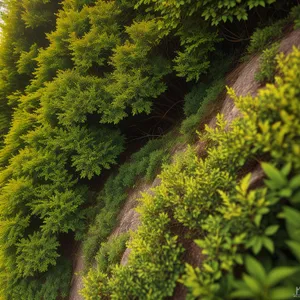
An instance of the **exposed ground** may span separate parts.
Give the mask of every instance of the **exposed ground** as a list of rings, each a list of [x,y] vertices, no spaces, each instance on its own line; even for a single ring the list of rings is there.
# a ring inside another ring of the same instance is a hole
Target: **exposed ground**
[[[79,294],[79,292],[83,287],[82,277],[82,273],[84,269],[84,261],[82,247],[80,244],[76,249],[73,261],[73,274],[71,283],[71,287],[69,297],[70,300],[81,300],[85,299]]]
[[[135,230],[139,224],[139,217],[135,209],[138,204],[137,200],[141,195],[141,193],[150,192],[152,188],[158,185],[160,181],[157,177],[151,184],[141,184],[136,186],[130,193],[127,200],[120,212],[117,225],[110,236],[109,239],[122,233]],[[244,96],[248,94],[255,95],[261,86],[255,81],[254,76],[259,67],[259,54],[252,57],[249,61],[240,65],[227,75],[227,84],[233,88],[238,96]],[[214,111],[206,123],[211,127],[215,126],[217,112],[223,114],[228,123],[232,122],[239,115],[239,111],[235,106],[233,101],[228,95],[223,95],[217,102],[218,112]],[[82,248],[79,246],[73,263],[74,273],[72,280],[69,300],[84,300],[78,293],[82,286],[82,278],[81,274],[84,267],[82,253]],[[294,45],[300,48],[300,29],[286,33],[280,44],[280,52],[290,53]],[[201,264],[201,250],[191,241],[189,245],[186,245],[186,257],[189,264],[196,266]],[[258,166],[252,167],[252,177],[251,184],[254,186],[261,182],[263,174]],[[172,299],[178,300],[185,299],[186,291],[181,285],[177,285]],[[130,249],[126,249],[121,260],[121,264],[127,264]],[[199,155],[203,153],[205,146],[200,140],[196,145]],[[184,151],[185,147],[182,147],[174,152]]]

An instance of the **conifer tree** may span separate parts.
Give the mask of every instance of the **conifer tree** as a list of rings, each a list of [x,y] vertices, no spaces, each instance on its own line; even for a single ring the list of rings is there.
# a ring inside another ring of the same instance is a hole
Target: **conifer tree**
[[[7,0],[2,2],[5,8],[2,12],[1,34],[0,49],[0,148],[3,143],[4,134],[8,132],[9,120],[11,113],[8,97],[16,91],[23,91],[32,77],[32,72],[35,66],[35,59],[37,56],[38,48],[46,45],[46,33],[52,30],[55,25],[55,14],[59,6],[58,1],[40,0],[28,1],[30,0],[11,1]]]

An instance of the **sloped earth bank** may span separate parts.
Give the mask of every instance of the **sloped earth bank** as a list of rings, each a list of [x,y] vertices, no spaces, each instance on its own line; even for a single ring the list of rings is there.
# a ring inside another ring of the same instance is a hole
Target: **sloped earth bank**
[[[139,217],[135,209],[138,204],[137,200],[141,197],[141,193],[147,192],[152,193],[151,189],[160,184],[160,180],[157,178],[150,184],[140,184],[135,187],[128,196],[128,198],[120,212],[118,218],[118,223],[109,238],[110,239],[113,237],[129,231],[133,231],[139,226]],[[233,88],[238,96],[245,96],[248,94],[255,96],[260,86],[253,77],[259,68],[259,54],[252,57],[250,61],[242,64],[229,73],[226,79],[227,84]],[[219,99],[218,105],[219,110],[212,113],[206,123],[211,127],[215,126],[217,113],[222,113],[229,125],[239,114],[239,112],[231,98],[227,94]],[[82,249],[80,245],[77,250],[77,254],[74,258],[73,268],[74,272],[72,280],[69,300],[84,300],[78,293],[82,287],[82,278],[81,274],[84,267],[83,262]],[[186,250],[185,255],[185,260],[193,266],[200,266],[202,254],[200,250],[193,241],[189,241],[184,244]],[[290,52],[294,45],[300,48],[300,30],[296,30],[286,34],[280,44],[280,51],[286,54]],[[260,184],[263,177],[263,173],[259,166],[250,166],[248,170],[252,172],[251,184],[253,187]],[[172,299],[177,300],[185,299],[186,293],[185,289],[182,285],[178,285],[175,289]],[[130,253],[130,249],[126,249],[121,260],[121,264],[126,265]],[[200,141],[195,145],[198,150],[199,156],[205,152],[205,145]],[[185,147],[178,149],[174,149],[174,153],[184,151]]]
[[[82,246],[80,245],[76,248],[75,254],[73,260],[73,274],[71,283],[71,287],[69,297],[70,300],[81,300],[85,299],[79,294],[79,292],[83,287],[82,276],[81,272],[82,273],[84,269],[84,262]]]

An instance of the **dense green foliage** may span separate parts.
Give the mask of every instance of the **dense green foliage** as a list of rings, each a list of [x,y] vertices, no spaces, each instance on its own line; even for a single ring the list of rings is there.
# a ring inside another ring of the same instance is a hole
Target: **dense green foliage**
[[[293,7],[291,12],[291,16],[294,20],[295,25],[294,28],[296,29],[300,28],[300,5]]]
[[[107,242],[102,244],[100,249],[96,256],[97,266],[101,272],[107,272],[109,268],[113,265],[117,263],[119,263],[121,257],[125,249],[126,243],[129,237],[129,233],[125,233],[118,236],[114,237],[110,240]]]
[[[271,42],[275,40],[280,38],[282,35],[283,30],[283,26],[286,25],[287,20],[279,20],[279,21],[271,25],[267,26],[263,28],[259,28],[255,31],[251,37],[250,44],[248,47],[248,52],[251,54],[264,50]]]
[[[151,140],[143,147],[131,157],[129,161],[122,165],[119,169],[117,175],[112,175],[106,182],[97,199],[97,211],[101,211],[94,217],[94,221],[90,225],[86,236],[83,242],[84,255],[87,266],[91,263],[98,250],[102,251],[100,246],[105,240],[111,232],[116,223],[116,219],[121,205],[127,197],[129,189],[134,187],[137,181],[144,179],[146,182],[151,180],[158,171],[162,164],[169,161],[171,148],[174,144],[173,140],[174,138],[172,132],[168,135],[161,139]]]
[[[270,47],[265,49],[262,54],[260,58],[260,64],[258,72],[255,74],[255,78],[257,81],[262,83],[267,82],[272,82],[274,79],[276,68],[276,62],[275,58],[278,52],[279,48],[279,43],[275,43],[270,46]]]
[[[179,76],[186,77],[188,81],[193,80],[199,80],[200,74],[207,72],[210,66],[210,55],[215,49],[215,45],[222,40],[218,35],[219,29],[217,25],[221,26],[225,23],[236,21],[247,20],[249,11],[260,6],[264,7],[277,1],[274,0],[266,0],[258,1],[254,0],[242,1],[237,0],[223,1],[216,0],[212,1],[173,1],[139,0],[137,6],[146,6],[148,11],[154,15],[159,17],[159,25],[167,34],[172,30],[176,31],[175,35],[179,37],[182,50],[178,51],[174,61],[174,68]]]
[[[84,280],[84,289],[80,292],[84,298],[92,300],[96,297],[100,298],[103,294],[103,290],[105,287],[102,283],[106,284],[107,276],[103,273],[109,273],[112,267],[120,262],[121,257],[123,254],[126,247],[126,242],[130,235],[125,233],[120,235],[113,238],[107,242],[101,244],[99,251],[96,256],[96,268],[91,268],[88,273]]]
[[[34,60],[37,56],[37,49],[46,45],[45,32],[49,32],[54,28],[55,22],[55,14],[58,8],[58,1],[44,1],[40,0],[33,3],[30,1],[4,1],[6,9],[9,13],[3,13],[2,18],[4,22],[0,24],[2,28],[1,33],[0,66],[0,139],[2,141],[3,134],[7,132],[11,110],[7,105],[7,97],[11,94],[18,90],[23,90],[32,77],[32,73],[36,64]]]
[[[99,295],[97,281],[102,282],[104,287],[115,286],[114,294],[121,295],[123,288],[135,298],[145,294],[145,289],[152,290],[152,296],[159,298],[161,291],[170,296],[183,267],[178,258],[183,250],[169,228],[170,219],[167,213],[156,210],[158,224],[137,234],[137,239],[149,238],[150,252],[164,243],[168,245],[137,275],[118,268],[103,267],[106,257],[108,265],[117,262],[124,240],[105,245],[107,237],[115,225],[117,214],[129,191],[140,180],[150,181],[165,162],[169,162],[170,150],[177,140],[171,135],[147,143],[104,182],[95,202],[91,200],[89,186],[92,179],[106,178],[106,170],[119,163],[120,155],[128,146],[131,128],[148,127],[147,118],[160,118],[154,126],[161,132],[160,122],[171,119],[167,114],[179,104],[177,92],[186,93],[175,81],[189,81],[192,92],[185,100],[184,110],[188,118],[182,126],[182,132],[193,131],[200,119],[207,113],[209,106],[224,89],[223,80],[226,71],[218,72],[219,57],[226,57],[231,48],[223,39],[227,26],[238,35],[245,36],[247,21],[257,23],[253,12],[273,10],[276,19],[286,15],[286,11],[295,3],[291,0],[283,4],[276,0],[186,1],[68,0],[5,0],[0,2],[2,10],[0,53],[0,293],[2,299],[53,299],[67,297],[70,278],[69,254],[64,247],[64,239],[83,239],[86,264],[92,264],[96,253],[101,267],[98,273],[90,272],[87,280]],[[254,38],[250,46],[257,51],[263,44],[271,42],[280,29],[269,29],[260,37]],[[145,264],[142,247],[131,264]],[[199,206],[191,215],[187,225],[199,214]],[[130,288],[138,277],[140,282],[135,291]],[[130,281],[130,284],[119,285],[120,277]],[[205,89],[192,90],[196,81]],[[110,278],[116,283],[103,284]],[[292,15],[297,18],[295,8]],[[88,288],[84,294],[90,295]]]
[[[131,239],[128,245],[131,250],[127,266],[114,266],[111,272],[94,272],[93,276],[98,278],[98,294],[89,295],[97,299],[109,297],[116,299],[161,299],[172,295],[178,278],[188,289],[188,299],[289,299],[293,294],[300,270],[299,265],[299,202],[300,183],[299,178],[300,132],[299,111],[300,50],[294,48],[294,52],[287,57],[281,55],[278,60],[280,77],[276,77],[276,83],[260,90],[257,97],[236,97],[233,90],[228,90],[243,115],[230,124],[230,130],[226,130],[226,124],[220,114],[216,129],[207,128],[206,134],[201,136],[209,143],[208,155],[205,159],[199,158],[192,149],[180,155],[173,164],[165,167],[160,176],[162,181],[152,194],[144,194],[139,210],[142,223]],[[204,255],[201,268],[187,265],[183,272],[184,237],[179,237],[177,231],[189,233],[189,238],[196,239],[196,244],[200,246]],[[240,178],[238,174],[246,163],[253,162],[262,157],[272,162],[261,164],[266,175],[265,186],[253,189],[251,185],[251,173]],[[254,254],[263,264],[254,259]]]
[[[205,95],[203,98],[203,93],[199,86],[188,95],[188,97],[192,97],[196,100],[197,98],[199,108],[192,111],[196,112],[187,117],[181,124],[181,133],[186,134],[184,135],[189,135],[194,133],[199,123],[208,111],[210,105],[212,107],[213,102],[217,100],[218,96],[224,91],[225,87],[224,81],[225,80],[221,79],[212,83],[212,86],[205,91]],[[185,99],[188,100],[190,99]]]

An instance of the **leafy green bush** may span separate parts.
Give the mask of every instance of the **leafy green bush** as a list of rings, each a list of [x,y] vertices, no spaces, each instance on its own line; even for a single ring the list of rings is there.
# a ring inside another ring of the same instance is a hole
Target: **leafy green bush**
[[[115,264],[119,263],[122,256],[126,247],[126,242],[128,241],[129,235],[128,233],[125,233],[115,237],[109,241],[101,244],[101,246],[95,258],[96,259],[97,267],[101,272],[109,272],[108,268],[110,268]]]
[[[35,1],[35,3],[43,7],[40,15],[44,13],[52,15],[44,24],[40,23],[30,29],[26,23],[25,19],[32,17],[36,12],[35,4],[31,5],[29,0],[23,1],[13,2],[5,0],[1,2],[6,9],[1,9],[1,18],[3,21],[1,24],[1,37],[0,60],[0,146],[2,146],[4,136],[9,131],[12,112],[12,108],[8,106],[8,97],[12,94],[18,91],[23,91],[25,87],[29,82],[32,77],[32,73],[28,74],[33,68],[36,63],[32,59],[34,58],[38,48],[40,49],[46,42],[46,37],[45,32],[51,31],[55,25],[56,12],[58,8],[57,3],[43,3],[46,1]],[[40,18],[36,15],[36,19]]]
[[[124,107],[129,107],[133,115],[139,114],[144,112],[150,114],[152,103],[148,100],[154,99],[166,91],[167,87],[165,83],[162,79],[171,72],[169,61],[159,54],[153,55],[153,48],[160,43],[161,36],[157,22],[153,19],[148,21],[134,22],[130,27],[126,27],[126,32],[129,36],[125,43],[116,47],[111,58],[111,64],[114,68],[110,78],[110,83],[105,90],[110,94],[112,103],[104,111],[103,122],[112,123],[116,124],[128,115]]]
[[[120,29],[118,25],[118,18],[121,12],[120,8],[117,3],[113,1],[111,2],[98,1],[97,5],[93,7],[86,7],[81,11],[82,16],[89,14],[90,30],[84,34],[81,31],[77,32],[71,32],[70,45],[70,49],[72,52],[72,59],[77,69],[82,73],[86,72],[95,64],[98,66],[103,66],[107,64],[106,58],[108,53],[112,53],[112,49],[116,47],[120,42]]]
[[[266,46],[272,42],[273,41],[280,38],[282,35],[284,25],[286,25],[287,21],[285,18],[284,20],[280,20],[273,24],[268,26],[261,29],[261,28],[256,29],[256,30],[251,37],[250,44],[247,49],[249,54],[252,54],[261,51],[266,48]]]
[[[300,189],[299,176],[300,166],[299,159],[300,147],[296,144],[300,136],[299,106],[300,50],[295,49],[287,58],[280,54],[278,61],[281,77],[276,77],[276,84],[271,84],[259,91],[257,97],[237,97],[231,89],[229,93],[234,99],[243,116],[232,122],[228,131],[223,117],[218,117],[217,128],[207,128],[207,134],[203,137],[209,142],[208,155],[205,159],[198,158],[195,152],[191,149],[179,155],[174,164],[165,167],[160,176],[162,181],[152,194],[143,195],[142,203],[138,210],[141,217],[141,224],[138,229],[132,236],[128,246],[132,249],[127,266],[117,266],[113,268],[104,292],[114,298],[149,298],[162,299],[173,294],[177,279],[182,275],[181,282],[187,286],[189,291],[188,297],[192,299],[199,298],[207,300],[224,299],[224,290],[228,296],[252,299],[272,299],[277,296],[285,299],[290,296],[294,288],[292,283],[298,278],[299,268],[299,237],[296,233],[299,228],[299,193]],[[187,230],[201,248],[203,255],[201,270],[187,265],[185,274],[182,273],[182,246],[178,239],[178,229]],[[264,186],[253,190],[250,185],[251,173],[240,179],[237,174],[248,160],[264,157],[271,159],[272,163],[263,163],[262,167],[268,177]],[[248,254],[258,256],[266,267],[266,271],[253,259],[249,258]],[[243,275],[241,283],[238,273],[246,269],[247,273]],[[295,255],[287,251],[287,245],[291,250]],[[282,221],[283,216],[286,226]]]
[[[14,273],[8,278],[6,273],[5,276],[2,272],[0,276],[1,284],[0,288],[1,296],[5,299],[18,299],[22,300],[35,299],[43,299],[56,300],[58,295],[62,297],[66,297],[69,293],[69,288],[71,280],[72,274],[72,268],[71,263],[65,260],[66,259],[59,258],[56,266],[52,267],[45,273],[40,278],[31,277],[30,279],[26,278],[16,278]]]
[[[282,299],[289,299],[291,296],[291,291],[292,289],[288,287],[284,288],[280,288],[276,287],[282,280],[287,280],[294,275],[298,273],[299,274],[300,269],[297,267],[293,267],[283,266],[274,268],[269,272],[267,272],[261,263],[252,257],[248,255],[245,262],[246,268],[249,274],[243,274],[243,281],[238,281],[234,283],[237,288],[231,295],[232,298],[236,298],[240,299],[241,297],[245,298],[258,299],[275,299],[279,297]]]
[[[151,212],[144,218],[145,222],[151,222],[151,226],[140,229],[135,233],[134,241],[129,243],[129,246],[132,250],[132,254],[126,267],[122,266],[116,266],[112,271],[112,277],[108,284],[109,289],[112,297],[117,298],[124,298],[131,299],[140,298],[145,299],[148,297],[155,299],[161,299],[165,296],[172,296],[173,290],[175,286],[183,267],[178,259],[184,249],[178,244],[177,237],[172,236],[167,228],[169,224],[170,220],[165,212],[159,214],[159,209]],[[155,215],[156,222],[152,222]],[[164,247],[160,247],[163,243]]]
[[[23,51],[20,56],[20,58],[17,63],[17,64],[18,69],[17,70],[19,74],[26,74],[30,76],[31,76],[37,64],[35,60],[38,54],[38,48],[37,44],[33,44],[30,48],[30,50],[28,51]]]
[[[201,83],[200,83],[193,87],[193,88],[184,98],[184,112],[186,117],[188,117],[196,112],[199,108],[201,104],[203,98],[205,97],[207,88],[208,88],[207,84]]]
[[[198,1],[193,2],[190,0],[181,1],[180,3],[165,3],[164,1],[146,0],[139,0],[137,5],[148,4],[152,2],[154,5],[148,9],[150,10],[159,11],[164,18],[167,27],[175,28],[183,17],[195,15],[199,10],[202,17],[210,21],[213,25],[217,25],[220,23],[231,21],[231,23],[235,17],[239,20],[247,20],[248,16],[248,11],[256,7],[263,6],[274,3],[277,0],[269,0],[257,1],[249,0],[242,2],[238,0],[233,0],[229,2],[225,2],[220,0],[216,0],[204,2]]]
[[[207,73],[210,66],[209,54],[215,50],[215,44],[221,41],[216,31],[207,28],[209,27],[205,24],[202,24],[202,29],[200,32],[199,29],[198,24],[188,24],[180,28],[177,35],[180,36],[181,46],[185,49],[182,51],[178,51],[177,56],[174,60],[175,65],[174,69],[179,77],[186,77],[186,81],[198,81],[201,75]]]
[[[109,290],[107,287],[107,283],[108,279],[106,274],[101,272],[97,269],[90,269],[87,275],[83,280],[84,287],[80,292],[81,295],[87,300],[104,299],[108,299],[109,295]]]
[[[224,80],[222,79],[218,81],[213,83],[211,87],[205,90],[205,95],[202,99],[198,98],[199,103],[199,107],[196,113],[194,113],[189,116],[182,122],[180,130],[182,134],[188,135],[193,134],[194,134],[201,120],[205,115],[207,112],[210,105],[215,101],[216,101],[221,92],[224,90],[225,84]],[[202,92],[198,96],[202,96]]]
[[[208,78],[212,80],[212,82],[210,85],[202,83],[199,83],[193,87],[191,91],[185,96],[184,101],[184,111],[186,118],[182,123],[180,128],[181,133],[187,136],[194,135],[197,128],[199,124],[212,105],[214,101],[216,101],[221,92],[224,90],[225,83],[224,79],[225,75],[233,61],[233,57],[226,56],[222,53],[218,53],[218,57],[213,61],[209,70]]]
[[[276,2],[276,0],[256,1],[251,0],[245,1],[234,0],[225,2],[220,0],[208,1],[193,1],[189,0],[168,2],[151,0],[138,0],[135,7],[146,6],[148,12],[152,13],[154,17],[159,17],[159,27],[162,33],[166,35],[173,30],[180,39],[181,49],[177,52],[177,56],[174,60],[175,64],[174,69],[179,77],[186,77],[188,81],[199,80],[201,74],[206,74],[210,66],[211,53],[215,51],[215,45],[222,40],[218,34],[218,30],[221,24],[228,22],[247,20],[249,11],[260,6],[266,6]]]
[[[37,271],[42,272],[46,271],[49,265],[56,265],[56,259],[59,255],[57,254],[58,242],[55,238],[51,238],[53,239],[43,237],[41,234],[33,234],[27,239],[21,239],[17,246],[18,247],[17,254],[19,254],[17,257],[17,264],[19,272],[24,276],[34,275]]]
[[[109,241],[101,244],[101,246],[96,256],[96,267],[92,267],[87,274],[83,277],[84,288],[79,293],[86,299],[106,299],[106,297],[109,297],[109,289],[107,286],[108,281],[108,277],[105,273],[110,273],[111,268],[116,264],[120,263],[121,257],[125,249],[126,243],[129,237],[129,233],[125,233],[115,237]]]
[[[266,82],[272,82],[274,79],[276,68],[276,60],[275,58],[278,52],[279,48],[279,43],[275,43],[268,48],[264,50],[260,58],[260,64],[258,72],[255,75],[255,80],[261,83]]]
[[[91,264],[100,246],[106,239],[111,232],[116,223],[116,219],[121,205],[127,197],[127,191],[134,186],[137,180],[143,178],[147,181],[151,181],[163,163],[169,162],[170,156],[170,150],[175,141],[172,132],[170,134],[160,139],[151,140],[137,152],[132,155],[131,159],[120,167],[118,172],[116,175],[112,175],[106,182],[102,190],[98,196],[99,213],[95,217],[90,226],[83,243],[84,258],[88,267]]]
[[[199,125],[201,121],[201,116],[197,114],[194,114],[182,121],[181,125],[180,132],[185,135],[188,136],[194,135],[196,132],[196,130]]]
[[[292,235],[293,230],[285,231],[284,227],[276,217],[286,199],[294,206],[300,186],[297,176],[290,178],[291,169],[295,175],[299,172],[300,165],[295,159],[299,150],[297,146],[290,154],[300,132],[299,122],[295,119],[297,112],[290,108],[288,103],[298,106],[299,100],[296,93],[300,86],[296,83],[299,78],[300,51],[295,49],[289,57],[284,59],[282,55],[279,61],[280,69],[284,77],[276,79],[278,86],[270,85],[259,93],[258,98],[251,101],[250,97],[235,98],[236,102],[245,113],[244,120],[252,115],[252,122],[259,120],[258,130],[251,139],[257,139],[256,144],[257,149],[266,153],[270,152],[272,159],[278,164],[284,166],[280,171],[268,164],[261,165],[269,178],[265,183],[269,190],[265,188],[249,191],[249,176],[243,179],[235,190],[236,195],[220,192],[225,206],[221,207],[207,219],[207,223],[203,225],[203,229],[212,233],[197,242],[207,257],[204,263],[202,273],[198,268],[194,269],[188,265],[182,282],[189,288],[193,297],[200,297],[204,299],[214,299],[223,295],[225,287],[227,294],[237,298],[258,299],[272,299],[278,297],[285,299],[289,298],[294,288],[290,283],[291,277],[296,278],[299,271],[298,264],[291,258],[290,254],[284,254],[286,247],[281,241]],[[261,267],[252,260],[250,267],[246,259],[246,268],[252,277],[245,274],[242,282],[238,281],[233,277],[234,269],[243,264],[243,258],[245,253],[244,246],[256,255],[262,255],[265,263],[270,265],[267,277]],[[286,149],[285,155],[279,146],[284,140],[271,139],[274,135],[281,136],[283,130],[289,135],[285,137]],[[285,256],[282,261],[274,261],[270,266],[271,260],[270,254],[275,252]],[[288,244],[295,254],[298,246],[296,242],[292,241]],[[282,211],[294,214],[294,209],[284,206]],[[288,86],[288,90],[295,89],[292,95],[282,93]],[[282,128],[279,133],[274,131],[278,124]],[[222,158],[221,147],[215,154]],[[222,269],[230,273],[222,278]],[[293,125],[286,118],[291,118]],[[252,126],[248,132],[255,130]],[[286,115],[283,120],[280,114]],[[233,147],[228,144],[228,150]],[[275,106],[271,108],[271,101]],[[280,235],[276,235],[279,228]],[[266,147],[269,142],[273,144]],[[242,120],[235,123],[243,123]],[[269,108],[272,112],[267,113]],[[218,212],[223,213],[221,217]],[[257,113],[253,112],[257,108]],[[234,125],[233,130],[237,129]],[[256,213],[254,209],[256,205]]]
[[[296,29],[300,28],[300,5],[293,7],[291,11],[291,16],[293,19],[295,24],[294,28]]]

